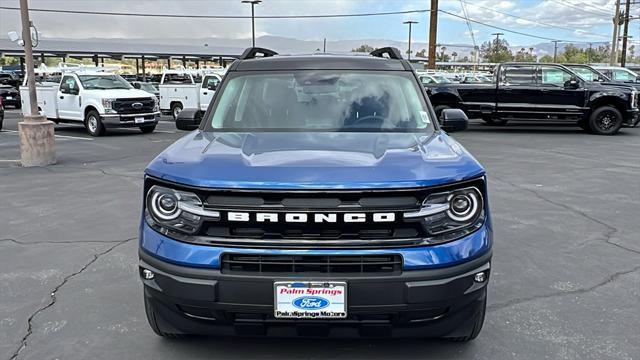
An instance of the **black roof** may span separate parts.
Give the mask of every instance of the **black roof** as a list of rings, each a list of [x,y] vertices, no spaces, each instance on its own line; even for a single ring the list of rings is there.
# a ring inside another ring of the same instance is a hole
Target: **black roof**
[[[318,53],[310,55],[280,56],[274,50],[256,47],[251,48],[247,48],[239,58],[230,66],[229,71],[258,71],[281,70],[369,70],[412,71],[412,68],[408,62],[402,58],[400,51],[398,49],[389,47],[377,49],[372,52],[368,55],[339,55],[322,53]]]

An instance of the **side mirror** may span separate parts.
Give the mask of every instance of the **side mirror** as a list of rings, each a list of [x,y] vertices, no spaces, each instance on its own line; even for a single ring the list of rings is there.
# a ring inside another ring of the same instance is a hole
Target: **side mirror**
[[[139,83],[133,83],[133,87],[136,89],[140,89],[141,88],[141,84]]]
[[[572,75],[569,80],[566,81],[564,85],[565,88],[575,89],[579,88],[580,84],[579,80],[578,79],[575,75]]]
[[[215,91],[217,87],[217,85],[215,84],[209,84],[207,88],[209,90]]]
[[[60,87],[60,91],[63,93],[68,94],[71,92],[70,89],[69,84],[67,83],[62,83]]]
[[[440,120],[441,128],[447,132],[453,132],[466,130],[468,126],[468,118],[462,110],[458,109],[443,109],[440,116]]]
[[[176,120],[176,128],[180,130],[190,131],[197,129],[200,125],[202,118],[203,112],[197,109],[183,109],[179,114]]]

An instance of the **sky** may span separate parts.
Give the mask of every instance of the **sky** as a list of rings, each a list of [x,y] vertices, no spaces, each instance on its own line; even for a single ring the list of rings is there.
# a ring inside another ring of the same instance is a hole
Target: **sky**
[[[611,41],[612,22],[615,0],[440,0],[440,9],[452,14],[439,13],[438,43],[447,44],[472,44],[471,32],[477,45],[492,38],[492,33],[502,32],[511,45],[524,46],[550,41],[522,34],[567,41],[598,42]],[[177,19],[41,13],[32,13],[32,18],[43,38],[186,38],[195,37],[248,38],[252,35],[250,19]],[[320,40],[325,37],[330,40],[383,39],[406,41],[408,34],[407,26],[402,24],[406,20],[419,21],[413,27],[413,41],[426,42],[428,34],[428,12],[409,14],[347,18],[269,19],[256,19],[256,35],[272,35],[308,40]],[[217,15],[250,15],[250,5],[233,0],[30,0],[30,8],[36,8],[141,13]],[[431,0],[264,0],[256,8],[256,15],[309,15],[418,10],[429,10]],[[6,32],[19,29],[19,12],[0,9],[0,37],[7,37]],[[517,34],[472,22],[470,30],[464,20],[453,15],[463,16],[462,3],[471,20],[523,33]],[[630,34],[640,42],[640,20],[630,24]],[[0,0],[0,6],[18,6],[18,0]],[[630,14],[639,15],[640,5],[635,5]]]

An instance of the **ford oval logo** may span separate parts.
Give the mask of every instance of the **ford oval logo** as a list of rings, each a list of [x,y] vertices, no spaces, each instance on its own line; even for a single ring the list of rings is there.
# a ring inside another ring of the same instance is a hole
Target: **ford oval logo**
[[[134,102],[136,103],[132,103],[131,106],[135,109],[141,109],[143,106],[143,104],[139,102]]]
[[[297,308],[304,310],[316,310],[325,308],[329,306],[330,302],[324,298],[316,297],[307,296],[303,297],[300,297],[293,300],[292,304]]]

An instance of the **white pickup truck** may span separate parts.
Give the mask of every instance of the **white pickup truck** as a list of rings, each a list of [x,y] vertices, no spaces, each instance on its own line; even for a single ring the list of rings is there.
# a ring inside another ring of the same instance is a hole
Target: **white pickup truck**
[[[216,89],[221,80],[221,75],[216,72],[209,72],[200,70],[196,70],[176,69],[178,70],[164,70],[159,87],[160,95],[160,108],[163,113],[171,114],[175,120],[182,109],[198,109],[205,112],[212,99]]]
[[[63,123],[76,122],[83,124],[91,136],[100,136],[105,134],[107,128],[126,127],[138,127],[144,134],[153,132],[157,124],[160,113],[157,99],[147,92],[136,89],[120,76],[109,72],[99,67],[73,67],[63,66],[56,69],[36,69],[36,91],[39,109],[40,113],[55,123]],[[24,115],[29,114],[29,93],[25,82],[20,89]]]

